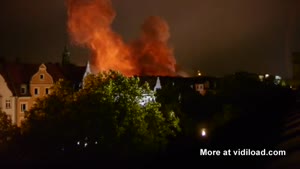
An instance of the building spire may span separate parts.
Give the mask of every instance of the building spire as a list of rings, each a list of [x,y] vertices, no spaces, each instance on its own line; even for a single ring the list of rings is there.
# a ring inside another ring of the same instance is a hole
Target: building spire
[[[62,65],[66,65],[70,64],[70,52],[68,46],[69,45],[65,45],[64,50],[62,56]]]
[[[156,86],[155,84],[154,90],[156,93],[157,89],[161,89],[162,87],[161,86],[160,79],[161,78],[157,77]]]
[[[86,66],[86,70],[83,77],[82,82],[83,86],[81,87],[84,87],[84,83],[86,76],[89,76],[87,75],[92,74],[90,66],[90,62],[88,61]]]

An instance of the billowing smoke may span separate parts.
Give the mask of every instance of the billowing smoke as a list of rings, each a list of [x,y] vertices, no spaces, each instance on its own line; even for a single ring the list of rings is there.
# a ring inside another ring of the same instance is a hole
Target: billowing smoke
[[[115,18],[116,14],[112,6],[111,0],[66,0],[68,12],[68,29],[73,43],[77,45],[83,46],[88,48],[92,51],[92,55],[90,61],[96,68],[95,73],[99,71],[116,70],[128,76],[135,75],[149,75],[172,76],[176,75],[176,61],[174,57],[172,48],[170,48],[168,41],[170,36],[168,24],[161,17],[152,16],[146,19],[141,28],[140,37],[129,44],[125,44],[121,36],[111,29],[111,25]]]

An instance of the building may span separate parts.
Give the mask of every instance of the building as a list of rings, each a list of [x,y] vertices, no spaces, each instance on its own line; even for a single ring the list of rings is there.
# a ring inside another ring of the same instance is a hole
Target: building
[[[51,93],[51,88],[55,82],[61,79],[65,79],[71,81],[75,90],[79,89],[81,85],[82,80],[85,69],[85,67],[81,67],[70,64],[64,65],[57,63],[35,64],[9,63],[2,63],[0,71],[0,104],[3,111],[7,113],[12,120],[12,123],[20,126],[25,114],[34,104],[37,98],[43,97]]]
[[[5,112],[6,112],[8,116],[12,121],[12,123],[16,124],[16,102],[17,102],[15,97],[14,96],[13,92],[10,90],[8,82],[4,76],[5,72],[3,68],[2,64],[0,64],[1,68],[0,66],[0,109]]]

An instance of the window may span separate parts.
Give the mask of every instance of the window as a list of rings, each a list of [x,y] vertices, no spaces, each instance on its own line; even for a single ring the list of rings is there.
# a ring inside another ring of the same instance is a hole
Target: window
[[[203,89],[203,85],[199,85],[199,89]]]
[[[27,90],[26,92],[26,85],[22,85],[21,88],[21,94],[24,94],[22,95],[26,94]]]
[[[37,95],[39,94],[39,92],[38,88],[35,88],[34,90],[34,94]]]
[[[24,103],[22,103],[21,106],[21,112],[25,112],[27,109],[27,105]]]
[[[45,94],[48,95],[49,93],[49,88],[46,88],[45,90]]]
[[[40,74],[40,80],[44,80],[44,74]]]
[[[203,84],[197,84],[195,85],[196,91],[199,91],[203,89]]]
[[[11,101],[12,100],[8,99],[6,101],[6,109],[11,109]]]

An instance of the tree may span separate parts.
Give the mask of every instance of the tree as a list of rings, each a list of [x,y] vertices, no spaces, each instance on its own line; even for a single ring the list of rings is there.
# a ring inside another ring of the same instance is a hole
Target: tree
[[[19,135],[19,128],[15,125],[13,125],[11,120],[8,115],[4,112],[0,110],[0,159],[5,161],[6,160],[12,157],[16,158],[16,156],[13,156],[15,149],[14,147],[17,139]]]
[[[179,120],[173,113],[165,114],[161,113],[159,103],[151,101],[144,105],[140,105],[140,101],[145,95],[151,98],[156,94],[151,91],[147,83],[141,86],[139,84],[139,79],[134,77],[126,77],[119,73],[114,71],[110,71],[95,75],[91,74],[86,77],[84,83],[84,87],[78,91],[73,91],[70,83],[64,81],[60,81],[53,87],[50,95],[37,101],[35,106],[26,114],[26,120],[23,125],[25,134],[36,140],[41,140],[46,144],[51,144],[56,146],[70,144],[75,144],[78,140],[87,139],[99,143],[101,150],[125,152],[158,150],[167,144],[169,136],[175,136],[179,129]]]
[[[18,128],[14,125],[13,125],[11,120],[8,115],[4,112],[0,110],[0,144],[2,144],[7,142],[12,139],[16,136],[18,132]]]

